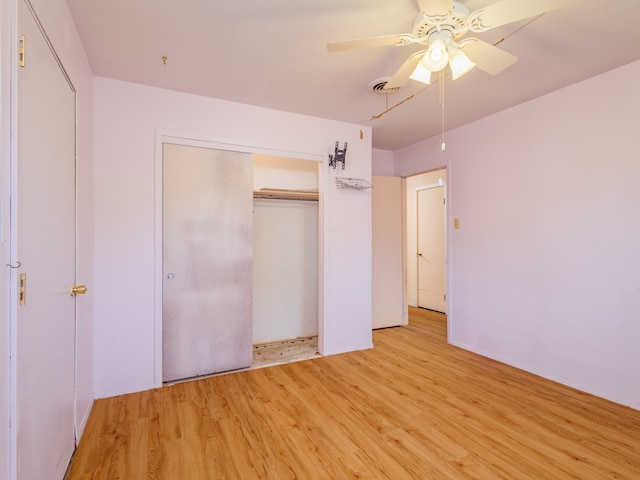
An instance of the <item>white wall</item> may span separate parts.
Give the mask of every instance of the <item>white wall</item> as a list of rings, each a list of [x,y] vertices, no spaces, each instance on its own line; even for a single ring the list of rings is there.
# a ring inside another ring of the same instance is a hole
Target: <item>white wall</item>
[[[371,179],[371,149],[370,128],[207,98],[102,78],[95,78],[95,218],[96,244],[95,268],[96,298],[95,349],[95,388],[98,398],[156,387],[154,328],[155,308],[154,286],[156,281],[154,242],[155,222],[155,137],[159,130],[211,139],[217,143],[254,147],[265,154],[325,160],[320,178],[323,291],[321,314],[325,319],[320,347],[325,355],[371,347],[371,197],[368,191],[337,190],[335,180],[336,175]],[[329,170],[326,166],[327,154],[332,153],[336,141],[348,143],[347,170]],[[364,139],[360,139],[360,130],[364,131]]]
[[[440,154],[435,138],[412,147],[415,153],[447,157],[449,197],[449,296],[450,340],[454,344],[619,403],[640,409],[640,244],[640,144],[637,139],[640,122],[640,62],[636,62],[451,131],[447,135],[447,152]],[[396,172],[414,169],[409,158],[404,165],[396,164]],[[451,229],[452,218],[460,218],[460,230]]]
[[[254,235],[253,264],[253,343],[258,344],[305,337],[315,336],[318,332],[318,202],[308,201],[269,199],[254,199],[253,231]]]
[[[316,161],[282,157],[278,157],[256,154],[253,157],[253,169],[254,191],[260,190],[264,188],[269,189],[318,190],[318,162]]]

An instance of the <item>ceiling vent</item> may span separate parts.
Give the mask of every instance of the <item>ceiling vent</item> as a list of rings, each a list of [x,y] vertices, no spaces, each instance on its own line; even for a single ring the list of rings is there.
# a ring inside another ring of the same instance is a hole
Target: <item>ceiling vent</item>
[[[391,77],[384,77],[371,81],[368,86],[370,91],[375,94],[382,95],[386,95],[396,93],[400,87],[396,87],[387,89],[385,88],[387,83]]]

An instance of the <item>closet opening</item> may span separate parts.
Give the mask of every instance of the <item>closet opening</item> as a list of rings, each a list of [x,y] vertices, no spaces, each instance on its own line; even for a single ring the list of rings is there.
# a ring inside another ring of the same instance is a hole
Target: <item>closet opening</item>
[[[255,154],[253,158],[254,187],[253,200],[254,211],[253,236],[253,357],[252,369],[321,356],[318,352],[318,316],[319,216],[318,162],[291,158],[286,158]]]

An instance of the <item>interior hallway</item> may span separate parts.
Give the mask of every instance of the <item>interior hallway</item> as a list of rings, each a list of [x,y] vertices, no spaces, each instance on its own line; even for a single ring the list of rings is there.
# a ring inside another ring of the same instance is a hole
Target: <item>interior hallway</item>
[[[446,316],[412,307],[409,326],[374,330],[374,349],[324,357],[208,378],[153,390],[96,401],[68,479],[164,479],[289,479],[387,478],[396,479],[638,479],[640,474],[640,412],[572,389],[446,344]]]

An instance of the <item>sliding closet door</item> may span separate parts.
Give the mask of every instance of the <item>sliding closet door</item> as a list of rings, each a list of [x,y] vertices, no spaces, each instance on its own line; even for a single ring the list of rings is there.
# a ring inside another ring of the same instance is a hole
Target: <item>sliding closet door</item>
[[[251,366],[252,358],[252,260],[253,238],[252,156],[248,154],[172,144],[164,144],[163,152],[163,382]]]

